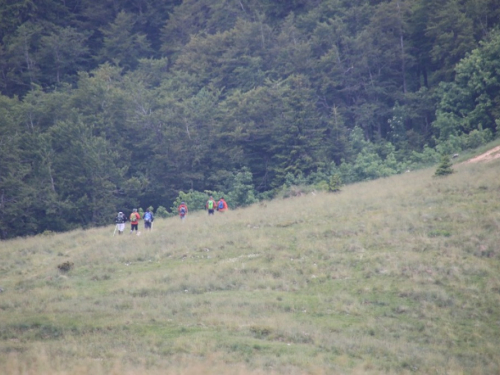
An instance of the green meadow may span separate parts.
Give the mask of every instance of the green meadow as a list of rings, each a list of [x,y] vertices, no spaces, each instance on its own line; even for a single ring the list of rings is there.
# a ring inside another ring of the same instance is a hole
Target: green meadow
[[[191,213],[184,223],[176,217],[155,220],[152,232],[141,231],[141,235],[113,235],[114,226],[0,241],[0,369],[2,374],[242,374],[499,374],[500,362],[500,158],[486,163],[454,164],[455,173],[445,177],[433,177],[435,168],[416,171],[384,179],[344,186],[339,193],[312,192],[287,199],[277,199],[210,217],[204,212]]]

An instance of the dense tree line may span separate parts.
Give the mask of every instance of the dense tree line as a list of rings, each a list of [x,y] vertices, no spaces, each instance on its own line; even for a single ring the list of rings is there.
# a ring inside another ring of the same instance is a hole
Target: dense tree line
[[[500,11],[495,0],[282,0],[100,0],[44,0],[40,1],[0,0],[0,238],[110,223],[114,212],[139,207],[168,207],[182,196],[201,202],[204,191],[226,194],[232,207],[271,197],[288,185],[299,184],[326,186],[333,180],[347,183],[391,175],[419,165],[438,162],[442,155],[479,145],[495,137],[500,120],[500,34],[498,30]]]

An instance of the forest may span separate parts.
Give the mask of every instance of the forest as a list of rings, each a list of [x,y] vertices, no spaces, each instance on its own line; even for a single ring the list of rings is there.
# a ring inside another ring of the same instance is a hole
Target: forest
[[[273,197],[291,186],[312,185],[320,189],[393,175],[436,163],[441,157],[479,146],[497,137],[500,129],[500,8],[494,0],[103,0],[0,0],[0,239],[112,224],[117,211],[130,212],[134,207],[151,208],[163,215],[171,215],[180,199],[191,203],[190,210],[200,209],[207,194],[224,195],[232,209]]]

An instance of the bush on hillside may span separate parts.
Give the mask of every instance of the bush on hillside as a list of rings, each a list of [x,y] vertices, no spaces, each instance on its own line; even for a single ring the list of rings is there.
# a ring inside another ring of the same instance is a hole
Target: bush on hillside
[[[436,170],[434,176],[436,177],[441,176],[445,176],[453,173],[454,171],[452,168],[452,164],[449,157],[447,155],[443,155],[440,164]]]
[[[156,211],[155,214],[157,217],[164,218],[166,218],[170,216],[171,216],[168,212],[165,207],[161,206],[159,206]]]
[[[328,191],[332,192],[336,192],[340,191],[340,187],[342,186],[342,182],[340,174],[335,174],[331,176],[328,185]]]
[[[440,160],[439,155],[434,148],[432,148],[427,145],[425,145],[422,152],[412,151],[410,158],[411,165],[413,169],[422,166],[429,166],[435,164]]]
[[[235,175],[231,191],[228,195],[229,200],[233,206],[237,207],[241,207],[250,205],[257,202],[258,200],[255,195],[255,192],[253,182],[253,178],[252,174],[249,169],[245,167],[239,172]]]

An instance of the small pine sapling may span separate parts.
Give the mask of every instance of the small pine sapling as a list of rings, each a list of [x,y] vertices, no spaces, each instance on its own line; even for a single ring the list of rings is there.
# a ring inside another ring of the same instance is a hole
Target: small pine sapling
[[[341,177],[339,174],[335,174],[331,176],[328,185],[328,191],[333,192],[339,192],[342,185]]]
[[[445,176],[454,173],[454,171],[452,168],[452,164],[449,157],[447,155],[443,155],[441,159],[441,163],[438,166],[435,172],[434,177]]]

